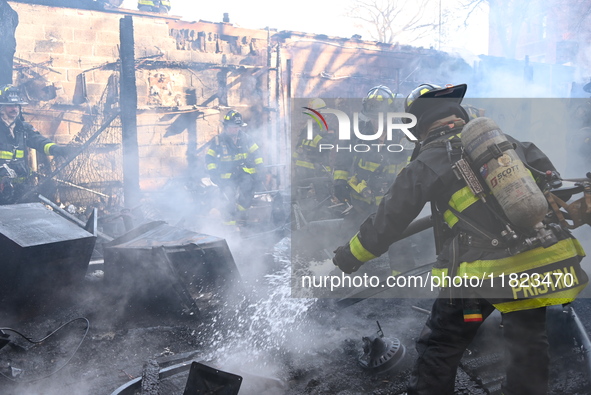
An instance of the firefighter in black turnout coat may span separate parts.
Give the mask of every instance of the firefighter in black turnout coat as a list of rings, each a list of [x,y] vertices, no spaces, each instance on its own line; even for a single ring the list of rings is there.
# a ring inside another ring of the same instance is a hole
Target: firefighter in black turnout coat
[[[338,152],[335,159],[333,179],[335,197],[340,201],[352,206],[345,217],[343,230],[349,239],[356,232],[362,222],[371,214],[376,212],[377,208],[385,193],[395,180],[397,175],[410,159],[409,150],[403,148],[407,141],[402,132],[396,133],[392,141],[387,141],[385,130],[376,143],[384,145],[390,143],[398,144],[401,149],[390,153],[385,147],[380,150],[374,149],[363,152]],[[362,110],[359,116],[359,132],[364,135],[373,135],[377,132],[378,116],[385,117],[388,112],[395,112],[395,94],[386,86],[381,85],[371,88],[362,100]],[[412,268],[415,264],[410,240],[405,240],[392,246],[388,255],[393,276]],[[365,142],[357,139],[357,143]]]
[[[522,248],[525,244],[521,235],[510,244],[501,234],[504,228],[503,219],[472,193],[465,180],[457,176],[452,167],[462,155],[461,132],[470,118],[460,104],[467,88],[465,84],[443,88],[423,83],[406,98],[405,111],[416,116],[418,123],[411,130],[420,141],[411,161],[399,174],[380,204],[376,214],[369,217],[350,241],[336,250],[333,262],[346,273],[355,272],[365,262],[386,252],[389,246],[418,215],[427,201],[435,204],[434,216],[441,217],[447,234],[432,272],[433,277],[470,275],[487,276],[493,272],[495,276],[526,273],[571,272],[574,281],[560,286],[533,289],[529,292],[521,292],[519,288],[506,287],[501,290],[499,277],[492,287],[494,294],[483,296],[478,288],[455,288],[444,282],[423,331],[417,341],[418,356],[411,379],[409,394],[453,395],[456,371],[465,349],[474,337],[482,321],[497,308],[503,315],[503,334],[508,354],[505,379],[502,385],[503,395],[547,394],[549,362],[546,328],[546,306],[563,304],[573,301],[589,280],[579,264],[584,252],[577,240],[560,227],[554,228],[555,244]],[[532,143],[522,143],[507,136],[522,162],[541,172],[532,171],[532,175],[556,170],[548,158]],[[544,177],[536,180],[540,184],[548,182]]]
[[[262,170],[263,161],[260,148],[249,135],[243,131],[242,127],[246,126],[240,113],[232,109],[225,116],[223,120],[223,132],[212,140],[206,155],[206,167],[211,179],[220,189],[226,202],[226,208],[224,214],[225,225],[239,225],[246,220],[246,213],[252,204],[256,187],[263,181],[259,178]]]
[[[31,178],[31,171],[28,160],[28,149],[32,148],[49,156],[67,156],[71,147],[58,145],[40,134],[31,124],[24,122],[21,113],[21,106],[28,104],[20,98],[19,90],[11,85],[6,85],[0,88],[0,204],[12,204],[17,202],[26,190]]]
[[[308,139],[307,132],[307,125],[301,129],[297,139],[294,143],[295,148],[292,153],[292,183],[296,187],[295,191],[298,198],[305,197],[309,194],[311,184],[313,187],[313,192],[317,201],[322,202],[331,196],[330,186],[332,185],[332,167],[330,151],[323,151],[318,148],[323,144],[335,144],[335,134],[332,126],[329,122],[328,130],[319,129],[313,125],[314,135],[312,139]],[[320,110],[327,107],[324,99],[316,98],[308,101],[308,107],[313,110]],[[302,196],[300,191],[306,191]]]

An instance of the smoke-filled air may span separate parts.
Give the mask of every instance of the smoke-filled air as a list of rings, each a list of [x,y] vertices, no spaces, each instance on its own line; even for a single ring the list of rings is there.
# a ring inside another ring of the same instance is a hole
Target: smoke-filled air
[[[591,307],[588,288],[591,212],[591,71],[589,65],[590,7],[583,1],[454,0],[309,2],[229,1],[209,3],[172,0],[0,0],[0,351],[0,394],[164,395],[187,394],[263,395],[588,394],[591,383]]]

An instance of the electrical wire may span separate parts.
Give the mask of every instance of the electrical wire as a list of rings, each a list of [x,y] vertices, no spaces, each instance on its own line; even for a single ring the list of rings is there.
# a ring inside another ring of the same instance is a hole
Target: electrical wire
[[[33,379],[25,380],[20,380],[9,377],[0,371],[0,375],[10,381],[18,383],[30,383],[42,380],[51,376],[57,373],[67,366],[70,362],[79,349],[87,335],[90,327],[90,323],[88,319],[84,317],[79,317],[66,322],[43,338],[38,340],[34,340],[24,335],[18,331],[14,329],[10,328],[4,328],[0,327],[0,331],[9,331],[19,335],[24,339],[31,343],[36,344],[41,343],[55,334],[63,328],[71,323],[79,320],[83,320],[86,322],[86,326],[85,331],[79,343],[74,350],[74,351],[63,365],[54,371],[41,377]]]

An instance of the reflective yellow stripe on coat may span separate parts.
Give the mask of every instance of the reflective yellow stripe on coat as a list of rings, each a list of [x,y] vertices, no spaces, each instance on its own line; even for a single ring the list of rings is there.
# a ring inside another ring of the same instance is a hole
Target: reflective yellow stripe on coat
[[[516,255],[494,260],[478,260],[471,262],[462,262],[453,278],[468,278],[475,277],[486,280],[483,287],[476,287],[471,290],[478,294],[491,283],[495,298],[486,297],[497,309],[503,313],[572,302],[580,291],[586,286],[588,280],[584,271],[580,270],[579,261],[586,254],[577,240],[568,238],[546,248],[540,247]],[[449,282],[450,276],[447,268],[433,268],[431,273],[433,277],[438,277],[442,286],[454,288]],[[524,279],[531,279],[534,274],[538,274],[541,280],[547,277],[552,282],[535,286]],[[512,286],[509,281],[513,278],[521,279],[516,281],[517,286]],[[570,276],[569,281],[565,282],[566,276]]]

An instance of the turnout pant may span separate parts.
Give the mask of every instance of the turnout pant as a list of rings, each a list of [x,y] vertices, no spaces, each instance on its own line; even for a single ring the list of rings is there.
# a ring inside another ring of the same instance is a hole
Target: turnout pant
[[[417,342],[418,358],[414,367],[408,392],[409,395],[453,395],[456,371],[465,350],[476,334],[481,322],[464,322],[462,299],[450,299],[448,294],[444,289],[433,305],[431,314]],[[546,331],[546,308],[538,308],[503,314],[503,333],[506,357],[506,376],[502,386],[502,395],[543,395],[547,393],[548,386],[549,364],[548,343]],[[485,300],[479,300],[484,320],[494,311],[494,307]]]
[[[226,220],[244,220],[246,217],[246,211],[252,204],[254,198],[256,183],[256,179],[254,176],[244,173],[244,175],[233,176],[230,180],[225,181],[219,185],[226,203],[225,212]]]

